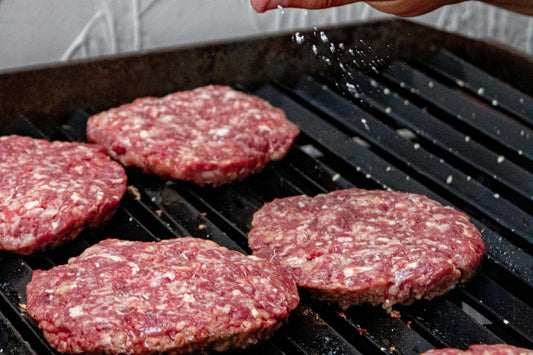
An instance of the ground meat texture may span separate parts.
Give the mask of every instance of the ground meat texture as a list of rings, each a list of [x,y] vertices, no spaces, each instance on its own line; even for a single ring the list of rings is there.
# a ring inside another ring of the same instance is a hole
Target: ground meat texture
[[[78,257],[71,258],[67,264],[44,271],[36,270],[27,288],[27,311],[38,323],[49,343],[59,351],[71,353],[140,354],[162,352],[177,353],[200,353],[210,350],[222,351],[232,347],[243,348],[269,337],[283,322],[299,302],[297,287],[293,279],[268,261],[229,250],[210,241],[189,237],[155,242],[137,242],[109,239],[89,248]]]
[[[533,355],[533,350],[514,346],[506,344],[495,344],[489,345],[487,344],[471,345],[467,350],[463,350],[451,348],[435,349],[427,351],[422,355]]]
[[[99,226],[111,218],[117,208],[126,188],[127,178],[123,167],[109,158],[101,147],[82,143],[64,142],[52,142],[20,136],[2,136],[0,140],[0,249],[13,251],[20,254],[30,254],[59,245],[76,237],[83,228]]]
[[[394,303],[408,304],[416,299],[425,298],[430,299],[451,289],[457,282],[469,279],[479,267],[484,253],[484,246],[479,232],[470,222],[466,215],[420,195],[390,191],[354,189],[347,189],[319,195],[314,197],[298,196],[275,200],[267,204],[254,215],[248,241],[254,255],[267,259],[290,270],[299,285],[318,299],[336,302],[343,308],[364,303],[380,305],[389,310]]]
[[[87,126],[87,136],[89,141],[96,142],[106,147],[109,155],[126,166],[135,166],[147,173],[155,174],[165,178],[189,181],[201,185],[209,184],[219,185],[242,179],[249,175],[261,171],[269,161],[278,160],[285,156],[299,131],[297,127],[286,119],[284,112],[258,97],[234,90],[226,86],[213,85],[192,90],[174,93],[162,98],[149,97],[138,99],[129,104],[100,113],[89,118]]]

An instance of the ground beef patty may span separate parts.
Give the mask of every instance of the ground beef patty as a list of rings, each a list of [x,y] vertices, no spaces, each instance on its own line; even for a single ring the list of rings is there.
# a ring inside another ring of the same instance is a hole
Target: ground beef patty
[[[451,348],[435,349],[427,351],[422,355],[533,355],[533,350],[514,346],[506,344],[494,344],[492,345],[481,344],[477,345],[472,345],[465,351],[457,349]]]
[[[2,136],[0,140],[0,249],[13,251],[20,254],[29,254],[59,245],[76,237],[83,228],[98,226],[110,219],[116,210],[125,191],[127,178],[123,167],[109,158],[101,147],[87,144],[67,142],[52,142],[20,136]]]
[[[297,288],[292,278],[267,261],[224,248],[211,241],[187,237],[157,242],[137,242],[109,239],[89,248],[78,257],[71,258],[66,265],[58,266],[48,271],[35,270],[32,280],[27,287],[27,311],[39,324],[50,344],[60,352],[101,352],[109,354],[136,354],[157,352],[198,353],[211,349],[221,351],[235,347],[242,348],[269,337],[282,323],[299,302]]]
[[[343,308],[364,303],[381,304],[388,310],[395,303],[408,304],[416,299],[425,298],[430,299],[454,287],[455,283],[469,279],[479,267],[484,253],[484,246],[479,232],[470,222],[466,215],[420,195],[380,190],[347,189],[319,195],[313,198],[306,196],[297,196],[275,200],[267,204],[254,215],[252,223],[253,228],[249,234],[249,243],[254,255],[264,258],[291,270],[299,286],[308,290],[317,298],[337,302]]]
[[[201,185],[210,184],[219,185],[242,179],[251,174],[260,171],[270,160],[279,160],[286,154],[299,131],[297,127],[286,119],[284,112],[258,97],[245,94],[225,86],[207,86],[191,91],[177,92],[162,98],[149,97],[138,99],[129,104],[100,113],[89,118],[87,129],[87,136],[89,140],[103,145],[111,156],[126,166],[135,166],[147,173],[152,173],[165,178],[184,180]]]

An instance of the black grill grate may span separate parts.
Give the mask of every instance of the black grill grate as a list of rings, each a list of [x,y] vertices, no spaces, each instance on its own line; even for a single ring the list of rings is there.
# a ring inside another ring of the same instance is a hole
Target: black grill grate
[[[344,312],[334,306],[315,301],[303,294],[301,304],[284,327],[269,341],[247,350],[232,352],[238,354],[266,353],[279,354],[417,354],[434,347],[465,347],[474,343],[507,343],[533,348],[533,216],[533,118],[532,99],[447,51],[441,51],[426,63],[394,62],[380,70],[364,72],[346,66],[329,70],[327,75],[302,75],[296,80],[280,80],[251,85],[240,82],[238,88],[260,96],[286,111],[288,118],[299,125],[302,132],[287,157],[241,183],[216,188],[200,187],[185,183],[164,181],[128,169],[129,185],[138,193],[127,193],[117,213],[106,227],[83,231],[76,240],[56,250],[32,257],[22,257],[0,251],[0,350],[9,354],[53,353],[33,321],[24,311],[25,289],[33,270],[61,264],[103,238],[114,237],[149,241],[188,235],[211,239],[226,247],[248,253],[247,235],[253,213],[268,200],[298,194],[315,194],[354,186],[371,189],[382,188],[419,193],[467,212],[482,233],[487,249],[481,272],[470,282],[433,301],[417,301],[412,305],[395,307],[402,317],[394,319],[378,307],[354,307]],[[94,110],[83,106],[64,118],[19,116],[7,128],[0,128],[0,135],[17,134],[49,139],[85,141],[85,123]]]

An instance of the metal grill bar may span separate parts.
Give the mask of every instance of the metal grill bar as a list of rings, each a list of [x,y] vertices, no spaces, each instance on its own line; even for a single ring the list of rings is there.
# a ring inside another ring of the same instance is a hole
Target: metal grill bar
[[[490,104],[497,103],[497,106],[516,116],[525,123],[533,126],[533,98],[530,97],[484,72],[475,66],[445,50],[441,50],[427,63],[419,63],[420,66],[426,67],[445,78],[453,81],[459,87],[464,88],[481,99]]]
[[[429,102],[459,121],[466,124],[492,141],[507,148],[510,154],[517,155],[533,161],[533,145],[531,141],[533,134],[530,129],[518,122],[512,120],[507,116],[450,88],[406,64],[395,62],[383,72],[383,76],[399,86],[404,87],[425,100]]]

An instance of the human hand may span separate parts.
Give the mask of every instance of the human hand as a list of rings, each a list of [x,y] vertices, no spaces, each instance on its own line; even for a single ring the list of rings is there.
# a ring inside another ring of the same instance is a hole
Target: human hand
[[[365,2],[379,11],[404,17],[410,17],[424,14],[446,5],[455,4],[466,0],[369,0]],[[288,7],[311,9],[321,9],[345,5],[362,1],[363,0],[251,0],[251,6],[258,12],[263,12],[280,7]],[[487,3],[513,11],[524,14],[533,15],[533,0],[483,0]]]
[[[374,0],[366,1],[369,5],[382,12],[388,13],[404,17],[408,17],[420,15],[434,10],[442,6],[453,3],[461,2],[463,0]],[[340,6],[362,1],[363,0],[251,0],[252,7],[258,12],[263,12],[280,7],[289,8],[321,9]]]

